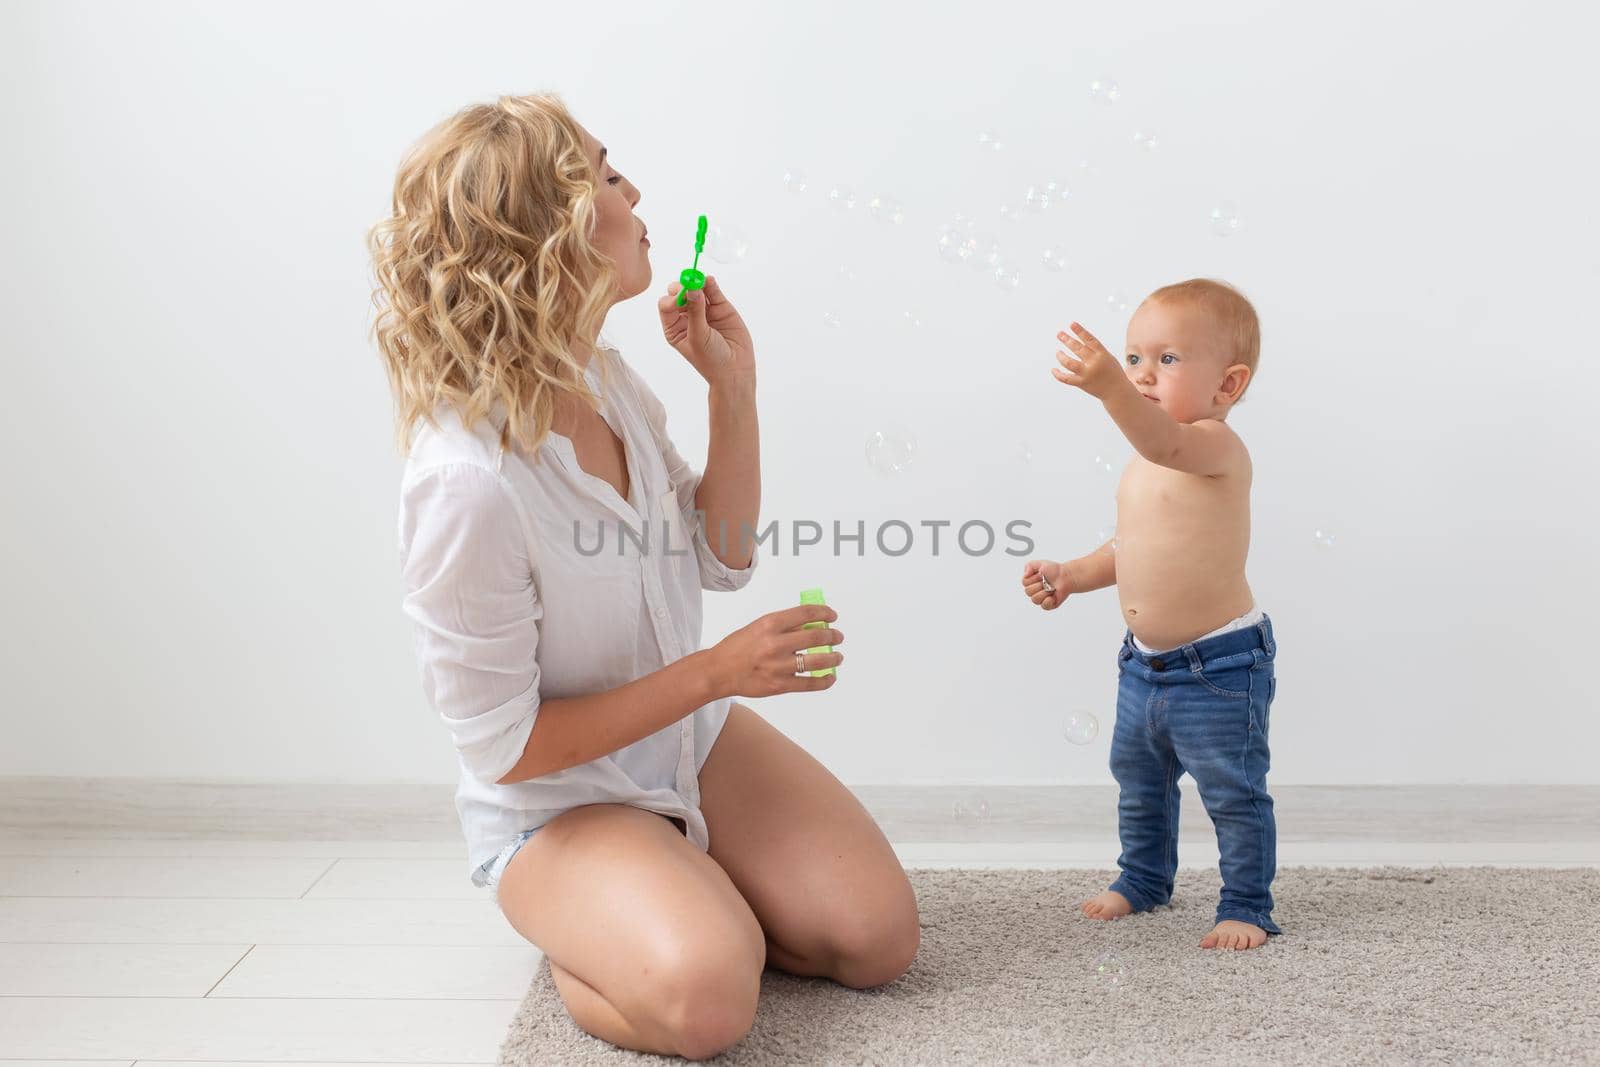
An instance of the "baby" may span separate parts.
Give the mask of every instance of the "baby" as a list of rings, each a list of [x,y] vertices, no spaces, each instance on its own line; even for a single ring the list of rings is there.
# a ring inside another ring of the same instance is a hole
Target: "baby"
[[[1058,351],[1054,377],[1098,399],[1136,451],[1118,486],[1116,536],[1090,554],[1063,562],[1027,562],[1022,579],[1025,594],[1044,610],[1053,610],[1071,594],[1117,585],[1126,631],[1119,654],[1119,686],[1109,765],[1119,785],[1120,875],[1107,890],[1080,905],[1087,918],[1108,920],[1166,904],[1174,890],[1179,822],[1179,776],[1191,774],[1216,829],[1223,885],[1214,928],[1199,942],[1202,948],[1254,949],[1280,930],[1271,918],[1276,836],[1272,800],[1267,791],[1269,711],[1275,688],[1275,643],[1270,618],[1257,608],[1245,576],[1252,463],[1245,445],[1225,420],[1252,380],[1259,354],[1258,316],[1243,294],[1221,282],[1197,278],[1158,289],[1143,301],[1129,323],[1125,359],[1120,360],[1078,323],[1057,336],[1073,354]]]

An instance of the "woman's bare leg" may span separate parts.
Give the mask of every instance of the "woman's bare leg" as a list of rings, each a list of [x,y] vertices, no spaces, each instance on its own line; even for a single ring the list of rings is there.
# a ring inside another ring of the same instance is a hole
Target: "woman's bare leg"
[[[515,929],[547,954],[558,991],[575,1022],[586,1032],[625,1048],[703,1059],[727,1049],[751,1028],[767,951],[758,920],[722,869],[683,836],[675,824],[655,813],[616,803],[573,808],[540,828],[514,856],[499,882],[499,905]]]
[[[702,812],[707,822],[711,858],[724,869],[758,919],[768,942],[768,963],[794,974],[826,976],[854,988],[890,983],[910,967],[921,941],[916,897],[897,855],[871,816],[851,792],[819,762],[750,708],[735,703],[699,774]]]

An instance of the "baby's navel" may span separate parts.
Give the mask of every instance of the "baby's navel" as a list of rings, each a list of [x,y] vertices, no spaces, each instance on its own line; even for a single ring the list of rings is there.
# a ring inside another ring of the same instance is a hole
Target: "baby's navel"
[[[1131,617],[1137,615],[1137,609],[1128,608],[1128,613]]]

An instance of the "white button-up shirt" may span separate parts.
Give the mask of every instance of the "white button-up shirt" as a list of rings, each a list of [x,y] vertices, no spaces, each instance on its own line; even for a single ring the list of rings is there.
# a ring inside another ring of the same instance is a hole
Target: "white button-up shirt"
[[[415,645],[425,697],[453,738],[461,774],[455,800],[474,877],[519,835],[576,806],[602,802],[625,803],[685,820],[687,838],[704,851],[709,845],[696,777],[729,713],[732,697],[719,698],[644,739],[587,763],[521,782],[498,784],[522,755],[543,699],[574,697],[617,688],[700,648],[703,589],[736,590],[748,582],[757,560],[741,570],[728,569],[712,552],[694,502],[701,475],[680,456],[665,432],[665,407],[614,347],[603,344],[585,372],[591,389],[602,392],[598,363],[610,360],[602,414],[625,446],[630,499],[579,466],[570,438],[551,432],[532,461],[518,450],[498,447],[504,408],[469,430],[448,406],[438,410],[439,430],[423,422],[408,457],[402,481],[398,528],[405,612],[415,622]]]

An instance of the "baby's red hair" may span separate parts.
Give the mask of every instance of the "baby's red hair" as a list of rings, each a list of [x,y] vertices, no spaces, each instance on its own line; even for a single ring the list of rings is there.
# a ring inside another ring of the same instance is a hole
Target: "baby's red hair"
[[[1230,284],[1216,279],[1196,278],[1161,287],[1150,294],[1146,300],[1195,308],[1213,317],[1222,327],[1226,365],[1245,364],[1251,373],[1245,392],[1254,380],[1259,357],[1260,343],[1259,321],[1254,307],[1242,293]]]

